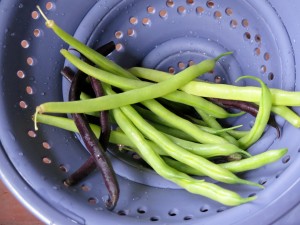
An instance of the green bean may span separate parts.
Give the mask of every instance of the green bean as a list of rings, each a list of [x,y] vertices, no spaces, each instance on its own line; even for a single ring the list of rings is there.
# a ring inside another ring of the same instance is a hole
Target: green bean
[[[89,75],[93,77],[109,84],[115,86],[124,90],[129,90],[133,89],[142,88],[153,84],[153,83],[121,77],[119,76],[92,66],[82,61],[73,55],[69,52],[65,50],[61,50],[62,55],[69,61],[73,64],[80,70]],[[176,102],[183,103],[187,105],[200,108],[217,118],[225,118],[229,117],[236,116],[235,114],[231,114],[229,113],[221,107],[216,105],[205,99],[198,96],[193,96],[181,91],[175,91],[162,97],[168,100]],[[196,70],[194,70],[196,77],[202,75]],[[190,73],[194,71],[189,71]]]
[[[272,106],[272,112],[282,117],[283,118],[295,127],[298,128],[300,128],[300,119],[299,115],[298,115],[293,111],[289,108],[285,106]]]
[[[206,158],[209,158],[217,156],[224,156],[232,154],[236,152],[243,154],[247,157],[251,156],[249,153],[242,150],[233,145],[229,144],[216,145],[210,144],[200,144],[173,137],[170,135],[167,136],[176,144],[195,154],[199,155]],[[37,115],[37,122],[49,125],[56,127],[73,132],[78,133],[78,129],[75,125],[73,120],[68,118],[54,116],[42,114]],[[122,131],[113,130],[110,137],[109,141],[113,144],[122,145],[130,147],[135,152],[135,146]],[[168,155],[165,151],[159,147],[154,143],[152,141],[146,140],[155,152],[160,155]],[[91,128],[95,135],[99,138],[101,127],[90,123]]]
[[[155,84],[141,88],[137,89],[130,90],[119,94],[110,95],[87,100],[83,100],[68,102],[50,102],[42,104],[36,108],[35,116],[39,113],[81,113],[99,111],[108,110],[113,108],[117,108],[126,105],[128,105],[147,100],[152,99],[163,96],[170,93],[174,91],[194,78],[198,72],[198,76],[212,70],[214,68],[217,58],[215,59],[205,60],[198,64],[190,67],[175,76],[171,78],[166,81]],[[38,129],[36,125],[35,124],[35,129]]]
[[[208,124],[211,128],[218,129],[222,129],[222,127],[215,118],[208,115],[207,114],[207,113],[200,109],[196,108],[195,109],[199,114],[202,118],[202,120]],[[226,132],[221,132],[220,135],[222,137],[230,143],[231,143],[237,146],[239,145],[238,141],[233,137]]]
[[[255,122],[249,133],[243,137],[239,139],[239,142],[242,148],[247,148],[257,141],[260,138],[264,131],[266,126],[268,123],[271,111],[272,104],[271,99],[271,94],[268,88],[259,78],[251,76],[244,76],[237,79],[239,80],[247,78],[255,80],[260,83],[262,91],[261,92],[261,97],[259,105],[259,109],[256,118]]]
[[[265,152],[255,155],[249,158],[243,159],[239,161],[235,161],[218,164],[220,166],[234,173],[238,173],[253,170],[274,162],[278,160],[284,156],[287,152],[288,150],[285,148],[281,149],[275,150],[269,150]],[[185,164],[169,158],[168,157],[164,157],[165,162],[169,165],[175,168],[180,171],[191,175],[201,176],[205,175],[202,172]]]
[[[256,196],[245,198],[243,198],[235,192],[222,188],[217,185],[201,180],[197,180],[192,178],[187,175],[176,170],[166,164],[147,144],[143,136],[123,113],[120,109],[113,109],[113,113],[115,118],[122,130],[131,138],[133,142],[137,144],[139,151],[140,156],[160,175],[165,178],[175,183],[184,188],[188,191],[192,193],[201,195],[212,199],[221,203],[225,205],[232,206],[238,205],[254,200]]]
[[[44,14],[38,6],[39,11],[46,21],[46,26],[51,29],[63,40],[70,45],[75,47],[80,53],[100,67],[105,69],[107,71],[113,72],[128,78],[136,78],[121,67],[112,63],[111,61],[104,57],[100,54],[77,40],[59,27],[55,23],[53,20],[49,20]],[[196,105],[201,108],[206,107],[206,110],[210,110],[210,114],[214,115],[218,118],[224,118],[230,115],[226,111],[219,107],[213,104],[211,104],[207,101],[201,98],[197,98],[199,102],[196,101]],[[188,100],[194,98],[181,92],[181,99]],[[177,98],[174,99],[174,95],[171,94],[168,98],[178,101],[179,94],[177,94]],[[120,82],[123,84],[129,84],[129,82]],[[214,108],[219,108],[218,110],[214,110]],[[216,111],[219,115],[215,115]],[[201,103],[205,101],[205,104]]]
[[[226,84],[220,84],[212,83],[201,81],[192,81],[184,86],[179,88],[187,93],[198,96],[214,98],[226,99],[246,101],[251,102],[259,102],[261,94],[261,88],[252,86],[243,87]],[[288,91],[278,89],[270,88],[270,91],[272,95],[271,101],[273,105],[294,106],[300,106],[300,92]],[[128,70],[136,76],[140,78],[147,79],[151,81],[160,82],[169,78],[171,75],[168,73],[151,69],[136,67],[134,67]]]
[[[187,151],[179,146],[175,144],[168,138],[152,126],[137,113],[132,106],[124,106],[119,108],[133,123],[145,136],[154,142],[163,149],[172,157],[189,165],[200,170],[208,176],[216,180],[226,183],[238,183],[251,185],[261,187],[259,184],[242,179],[229,172],[228,170],[225,170],[204,158],[191,153]],[[107,85],[103,85],[104,89],[108,95],[115,93]]]
[[[68,118],[54,116],[42,114],[38,114],[36,120],[37,118],[37,122],[44,124],[49,125],[56,127],[73,132],[78,133],[78,130],[73,120]],[[111,133],[109,141],[110,143],[118,145],[122,145],[127,146],[131,148],[135,148],[135,144],[132,143],[125,134],[121,131],[112,130]],[[151,141],[147,140],[148,143],[157,154],[162,155],[166,155],[166,153],[159,147],[154,143]],[[99,126],[94,124],[90,124],[92,130],[96,136],[98,138],[99,138],[101,130]]]
[[[165,108],[159,103],[156,101],[152,100],[148,100],[141,103],[144,105],[157,115],[165,120],[169,124],[171,124],[176,128],[183,131],[191,136],[196,140],[201,143],[205,143],[210,144],[215,143],[226,143],[228,142],[224,139],[218,136],[203,131],[196,125],[187,120],[184,119],[176,115]]]
[[[174,128],[174,126],[166,121],[165,119],[158,116],[152,112],[143,108],[137,106],[133,106],[144,118],[148,120],[156,123]],[[209,127],[207,127],[205,122],[203,121],[198,120],[194,118],[188,117],[188,118],[191,122],[195,122],[196,125],[202,130],[208,133],[214,134],[218,134],[224,132],[228,132],[229,130],[233,130],[241,127],[243,125],[239,125],[232,127],[226,128],[216,129]],[[198,125],[201,124],[203,125]]]
[[[38,9],[41,14],[45,20],[45,26],[53,30],[56,35],[71,46],[75,47],[79,52],[92,62],[96,64],[98,66],[108,71],[111,71],[117,74],[122,74],[122,76],[129,78],[134,79],[134,76],[133,76],[126,70],[121,67],[122,66],[117,65],[96,51],[82,43],[66,32],[58,26],[57,25],[54,20],[49,20],[42,11],[38,5],[37,7]]]
[[[228,130],[227,132],[232,136],[237,139],[239,139],[248,134],[250,132],[247,130]]]
[[[169,139],[179,146],[197,155],[199,155],[206,158],[209,158],[217,156],[228,156],[232,154],[237,153],[241,154],[247,157],[251,157],[251,155],[247,152],[239,148],[235,145],[228,143],[224,144],[201,144],[189,141],[175,137],[171,135],[165,134]]]

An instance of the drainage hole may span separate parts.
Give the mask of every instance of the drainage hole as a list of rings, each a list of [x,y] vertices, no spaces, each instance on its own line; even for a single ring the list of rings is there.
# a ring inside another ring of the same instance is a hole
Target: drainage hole
[[[266,73],[267,69],[268,68],[264,65],[263,64],[260,68],[260,72],[263,74]]]
[[[219,213],[225,211],[227,209],[224,207],[220,207],[222,208],[217,209],[216,212]]]
[[[245,32],[244,35],[245,40],[250,40],[251,38],[251,34],[249,32]]]
[[[274,79],[274,75],[271,71],[268,75],[268,80],[272,81]]]
[[[179,212],[178,209],[173,209],[169,211],[168,214],[170,216],[176,216],[178,213]]]
[[[238,24],[237,20],[234,19],[230,21],[230,26],[231,28],[235,28],[239,25]]]
[[[180,6],[177,8],[177,12],[180,14],[185,14],[186,12],[186,8],[184,6]]]
[[[131,17],[129,20],[130,23],[134,25],[136,25],[138,23],[138,19],[135,17]]]
[[[68,169],[66,165],[61,164],[62,165],[59,165],[60,172],[61,171],[65,173],[68,172]]]
[[[17,71],[17,76],[21,79],[25,78],[25,74],[22,70],[18,70],[20,71]]]
[[[26,93],[30,95],[34,94],[33,93],[33,88],[31,86],[27,86],[26,89]]]
[[[147,12],[150,14],[154,14],[156,10],[155,9],[153,6],[149,6],[147,9]]]
[[[219,11],[215,11],[214,16],[215,19],[221,19],[222,15],[223,14]]]
[[[26,40],[22,40],[21,42],[21,46],[24,48],[28,48],[29,46],[29,42]]]
[[[248,195],[248,197],[252,197],[256,196],[256,193],[252,193]]]
[[[265,185],[267,182],[268,181],[267,178],[259,178],[261,179],[257,182],[261,185]]]
[[[248,27],[249,25],[249,23],[247,19],[243,19],[242,22],[242,26],[244,27]]]
[[[285,164],[289,162],[291,158],[290,155],[285,156],[282,160],[282,164],[283,163]]]
[[[145,207],[139,207],[137,210],[138,213],[141,214],[145,214],[147,212],[147,208]]]
[[[168,14],[166,10],[162,10],[159,12],[159,16],[164,19],[166,19],[168,15]]]
[[[216,4],[212,1],[207,1],[206,5],[207,5],[208,8],[213,8],[215,5]]]
[[[186,67],[185,63],[184,62],[180,62],[178,63],[178,67],[180,70],[184,70]]]
[[[116,213],[120,216],[127,216],[129,213],[129,211],[127,210],[120,210]]]
[[[189,215],[190,216],[186,216],[182,219],[186,221],[193,219],[193,216]]]
[[[155,222],[159,221],[161,219],[157,216],[154,216],[150,218],[150,221]]]
[[[175,74],[175,72],[176,72],[174,67],[169,67],[168,71],[169,71],[170,74]]]
[[[146,26],[150,26],[151,24],[151,20],[148,18],[143,18],[142,20],[142,24]]]
[[[222,77],[217,75],[216,75],[214,79],[214,82],[220,84],[218,83],[222,83]]]
[[[94,197],[90,197],[88,200],[88,203],[91,205],[96,205],[98,203],[98,199]]]
[[[120,43],[116,44],[116,48],[115,46],[116,51],[118,51],[119,52],[124,50],[124,48],[122,44]]]
[[[34,132],[36,131],[30,130],[28,132],[28,136],[32,138],[34,138],[38,135]]]
[[[20,108],[25,109],[29,106],[28,105],[25,101],[20,101],[19,104]]]
[[[257,56],[258,56],[262,53],[261,52],[260,48],[255,48],[254,50],[254,54]]]
[[[196,10],[197,15],[198,14],[202,14],[204,12],[204,8],[202,7],[197,7]]]
[[[233,14],[233,10],[231,8],[227,8],[226,7],[225,12],[228,16],[231,16]]]
[[[54,10],[55,8],[55,4],[52,2],[47,2],[46,5],[46,9],[49,10]]]
[[[82,184],[81,186],[81,190],[85,192],[87,192],[91,190],[91,187],[86,184]]]
[[[37,11],[33,11],[31,14],[32,18],[36,20],[37,19],[41,16],[40,15]]]
[[[270,58],[270,55],[267,51],[264,55],[264,58],[267,62]]]
[[[166,5],[169,7],[174,7],[174,5],[175,5],[173,0],[167,0]]]
[[[257,43],[261,43],[261,36],[259,34],[255,35],[255,38],[254,38]]]
[[[117,31],[115,32],[115,36],[117,39],[121,39],[123,36],[123,32],[121,31]]]
[[[208,212],[209,211],[209,207],[206,205],[204,207],[203,205],[200,209],[200,212]]]
[[[51,149],[51,145],[47,142],[45,140],[42,144],[43,148],[48,150]]]
[[[29,56],[26,60],[27,64],[30,66],[34,66],[36,64],[36,60],[34,58],[30,57]]]
[[[48,157],[43,157],[42,160],[43,163],[46,164],[51,164],[52,162],[52,160]]]
[[[190,5],[194,4],[194,0],[187,0],[186,3]]]
[[[35,37],[40,37],[42,33],[43,32],[39,29],[34,29],[33,33]]]

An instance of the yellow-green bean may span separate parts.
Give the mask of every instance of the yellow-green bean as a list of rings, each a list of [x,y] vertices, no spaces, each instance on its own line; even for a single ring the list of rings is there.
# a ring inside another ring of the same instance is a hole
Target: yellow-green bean
[[[225,170],[215,164],[204,158],[191,153],[186,150],[175,144],[167,137],[163,134],[157,130],[137,113],[132,106],[124,106],[119,108],[145,136],[154,142],[159,146],[172,157],[189,165],[200,170],[208,176],[216,180],[226,183],[237,183],[251,185],[259,187],[263,187],[256,183],[242,179],[236,176],[227,170]],[[114,93],[111,88],[106,85],[102,85],[107,94],[112,94]]]
[[[242,198],[241,196],[234,192],[220,187],[220,186],[201,180],[197,180],[192,178],[185,174],[180,172],[173,168],[169,166],[146,144],[143,136],[123,113],[120,109],[113,109],[113,113],[115,118],[122,130],[131,138],[133,142],[137,144],[137,148],[141,157],[160,175],[165,178],[172,181],[192,193],[198,194],[212,199],[221,203],[225,205],[232,206],[238,205],[254,200],[255,196],[246,198]]]
[[[275,162],[281,158],[286,154],[288,150],[285,148],[281,149],[275,150],[269,150],[265,152],[255,155],[251,157],[247,158],[237,161],[228,162],[219,164],[218,165],[234,173],[244,172],[256,169],[271,163]],[[168,157],[164,157],[165,162],[169,165],[173,167],[182,172],[192,175],[203,176],[204,174],[200,171],[185,164],[169,158]]]
[[[198,96],[223,99],[238,100],[252,102],[259,102],[261,95],[261,88],[252,86],[236,86],[228,84],[221,84],[211,83],[198,80],[200,81],[191,81],[186,85],[180,88],[187,93]],[[287,91],[278,89],[270,88],[270,91],[272,96],[271,101],[273,105],[294,106],[300,106],[300,92],[291,91]],[[168,73],[151,69],[144,68],[138,67],[132,67],[129,71],[137,77],[146,79],[151,81],[160,82],[169,78],[171,75]]]
[[[270,116],[272,105],[271,98],[271,94],[268,87],[259,78],[251,76],[244,76],[237,79],[239,80],[247,78],[255,80],[260,83],[261,87],[261,98],[259,102],[259,109],[256,118],[255,122],[249,133],[238,140],[240,144],[241,147],[246,149],[247,148],[257,141],[262,135],[268,123]]]

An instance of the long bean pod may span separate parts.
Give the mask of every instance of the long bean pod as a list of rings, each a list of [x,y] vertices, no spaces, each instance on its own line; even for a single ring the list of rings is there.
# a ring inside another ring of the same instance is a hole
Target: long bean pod
[[[283,118],[287,121],[292,125],[297,128],[300,128],[300,119],[299,115],[296,114],[293,110],[286,106],[274,106],[273,104],[272,108],[272,112],[273,112]]]
[[[133,107],[129,106],[125,106],[120,108],[123,113],[133,122],[143,134],[162,148],[171,156],[175,159],[179,161],[183,162],[191,166],[200,170],[208,176],[216,180],[226,183],[238,183],[251,185],[261,187],[259,184],[242,179],[236,176],[227,170],[225,170],[204,158],[193,154],[187,151],[179,146],[175,144],[168,138],[160,132],[158,131],[146,121],[135,111]],[[114,93],[108,86],[104,85],[104,88],[108,95]]]
[[[124,90],[130,90],[139,88],[143,88],[150,85],[153,85],[153,83],[124,77],[96,68],[86,63],[85,63],[69,52],[65,50],[61,50],[61,52],[65,58],[73,64],[80,70],[93,77],[111,85],[120,88]],[[193,107],[197,107],[204,110],[214,117],[221,118],[225,118],[230,117],[235,115],[229,113],[221,107],[218,106],[205,99],[198,96],[194,96],[181,91],[174,90],[174,92],[169,93],[162,97],[168,100],[185,104]],[[201,75],[201,71],[193,70],[187,72],[194,77],[197,77]]]
[[[234,173],[238,173],[253,170],[274,162],[275,162],[281,158],[286,154],[288,150],[285,148],[281,149],[275,150],[269,150],[265,152],[255,155],[249,158],[243,159],[239,161],[235,161],[218,164],[220,166],[227,169],[232,172]],[[164,157],[165,162],[169,165],[173,167],[182,172],[192,175],[203,176],[204,174],[200,171],[190,166],[169,158],[168,157]]]
[[[229,99],[234,100],[238,100],[250,102],[259,102],[261,95],[261,88],[253,86],[235,86],[228,84],[221,84],[211,83],[203,81],[191,81],[186,85],[180,88],[187,93],[198,96],[213,98]],[[271,101],[273,105],[292,106],[300,106],[300,92],[290,91],[281,90],[281,89],[270,88],[271,96],[272,96]],[[138,67],[134,67],[128,70],[137,77],[145,79],[156,82],[160,82],[169,78],[171,75],[168,73],[151,69],[144,68]]]
[[[191,152],[197,155],[207,158],[218,156],[226,156],[237,152],[238,153],[245,155],[245,157],[252,157],[248,152],[244,151],[236,146],[231,144],[222,144],[218,145],[212,144],[201,144],[184,140],[185,139],[180,139],[170,135],[166,134],[174,143]],[[66,130],[77,133],[79,132],[73,120],[68,118],[61,117],[43,114],[39,114],[37,117],[37,122],[40,123],[53,126]],[[128,146],[134,150],[135,146],[122,131],[112,130],[110,137],[109,142],[113,144],[120,145]],[[146,140],[151,147],[157,154],[162,155],[168,155],[165,151],[154,143],[152,141]],[[94,124],[90,124],[91,129],[98,138],[101,132],[101,127]]]
[[[199,114],[202,118],[203,121],[209,126],[214,129],[222,129],[222,127],[217,120],[213,117],[212,117],[202,110],[197,108],[194,109],[199,113]],[[238,146],[239,144],[237,140],[229,134],[227,132],[223,132],[219,134],[222,137],[230,143],[231,143]]]
[[[272,105],[271,98],[271,94],[268,88],[259,78],[251,76],[243,76],[238,79],[238,80],[248,78],[253,79],[260,83],[262,91],[261,94],[261,98],[259,102],[259,108],[257,116],[254,124],[249,133],[243,137],[239,139],[239,142],[242,147],[247,148],[254,143],[260,138],[264,131],[266,126],[268,123],[271,111]]]
[[[173,125],[176,128],[185,132],[191,136],[196,140],[201,143],[213,144],[228,143],[226,140],[216,135],[208,133],[203,131],[197,126],[189,121],[182,118],[176,115],[165,108],[159,103],[156,101],[152,100],[148,100],[141,103],[144,105],[157,115],[165,119],[168,123]]]
[[[76,184],[87,177],[89,175],[97,168],[97,165],[93,157],[94,156],[90,156],[84,164],[82,165],[65,180],[65,185],[71,186]],[[99,141],[104,151],[106,151],[109,143],[109,139],[111,131],[108,115],[108,111],[101,111],[99,114],[100,120],[99,118],[99,122],[101,129],[101,135],[100,133]],[[104,95],[104,91],[100,81],[94,78],[90,77],[90,86],[88,84],[87,82],[80,82],[80,89],[83,90],[82,86],[85,85],[84,91],[88,91],[92,88],[96,97],[100,97]],[[110,42],[100,47],[96,51],[102,55],[106,56],[112,52],[115,48],[114,42]],[[84,76],[80,74],[83,72],[78,70],[77,75],[74,74],[73,70],[66,68],[68,69],[63,69],[63,75],[72,83],[74,76],[77,76],[77,80],[79,76]],[[76,93],[77,97],[82,93]],[[72,84],[70,89],[72,90]],[[88,88],[85,86],[89,86]]]
[[[131,90],[117,94],[105,96],[99,98],[69,102],[50,102],[42,104],[36,108],[36,114],[41,113],[79,113],[99,111],[106,110],[132,104],[143,101],[163,96],[170,93],[174,91],[195,78],[196,74],[200,75],[212,70],[214,67],[216,62],[219,58],[206,60],[196,65],[190,67],[173,77],[166,81],[155,84],[141,88],[137,89]]]
[[[226,189],[220,187],[214,184],[201,180],[197,180],[192,178],[187,175],[176,170],[164,163],[164,161],[144,142],[144,138],[131,122],[122,112],[120,109],[113,109],[113,113],[118,123],[121,128],[132,140],[132,141],[138,145],[139,153],[156,172],[167,179],[172,181],[192,193],[199,194],[217,201],[225,205],[233,206],[238,205],[254,200],[256,196],[246,198],[242,198],[241,196],[236,193]]]

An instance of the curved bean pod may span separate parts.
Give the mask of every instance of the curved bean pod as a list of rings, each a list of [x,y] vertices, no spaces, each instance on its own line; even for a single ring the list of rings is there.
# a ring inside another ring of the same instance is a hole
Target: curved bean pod
[[[249,133],[243,137],[239,139],[239,142],[242,148],[247,148],[257,141],[261,136],[262,135],[269,120],[272,106],[271,98],[271,94],[267,86],[259,78],[251,76],[244,76],[237,79],[239,80],[247,78],[255,80],[259,82],[261,86],[261,97],[260,101],[259,108],[255,122]]]

